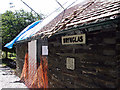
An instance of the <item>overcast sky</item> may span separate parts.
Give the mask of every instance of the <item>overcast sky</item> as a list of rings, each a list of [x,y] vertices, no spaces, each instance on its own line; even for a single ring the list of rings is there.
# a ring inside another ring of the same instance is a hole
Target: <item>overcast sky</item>
[[[47,15],[54,11],[56,9],[60,7],[60,5],[55,1],[57,0],[22,0],[23,1],[26,3],[38,13],[43,13],[41,14]],[[26,5],[21,2],[21,0],[6,0],[1,0],[0,5],[0,13],[3,13],[7,10],[13,10],[11,11],[23,9],[27,11],[31,11]],[[62,5],[65,4],[64,7],[66,7],[72,3],[72,2],[77,1],[76,3],[78,3],[83,1],[85,0],[58,0]],[[14,3],[12,4],[10,6],[10,3]],[[10,7],[14,6],[15,7],[11,8]]]

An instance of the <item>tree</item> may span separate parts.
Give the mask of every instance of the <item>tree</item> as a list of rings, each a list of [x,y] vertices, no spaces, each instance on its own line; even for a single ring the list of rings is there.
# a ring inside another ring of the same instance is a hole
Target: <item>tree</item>
[[[2,31],[2,50],[6,51],[7,53],[8,49],[3,47],[5,46],[4,45],[9,42],[13,39],[26,27],[37,20],[41,20],[43,15],[42,14],[39,16],[35,16],[37,15],[32,14],[32,12],[25,12],[24,10],[21,10],[13,12],[11,11],[7,11],[1,15],[2,19],[1,18],[2,23],[2,27],[1,25]],[[13,50],[9,50],[11,51],[15,50],[15,48],[11,49]]]

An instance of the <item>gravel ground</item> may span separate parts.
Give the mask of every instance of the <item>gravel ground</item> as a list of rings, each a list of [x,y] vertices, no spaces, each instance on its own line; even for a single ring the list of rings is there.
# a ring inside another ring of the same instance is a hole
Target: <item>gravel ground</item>
[[[10,69],[12,68],[7,67],[3,67],[0,63],[0,90],[3,88],[6,88],[6,89],[9,88],[27,88],[24,83],[19,82],[20,78],[13,74],[13,70]],[[3,90],[4,90],[5,89],[3,89]]]

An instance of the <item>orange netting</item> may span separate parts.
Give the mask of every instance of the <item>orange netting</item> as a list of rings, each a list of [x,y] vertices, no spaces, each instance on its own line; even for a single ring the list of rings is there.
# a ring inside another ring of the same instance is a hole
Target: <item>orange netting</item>
[[[32,58],[30,60],[30,56],[28,56],[28,52],[25,56],[25,60],[21,76],[20,78],[22,82],[23,81],[28,88],[48,88],[48,81],[47,72],[48,66],[47,57],[46,56],[42,56],[40,57],[40,61],[41,61],[39,66],[38,67],[37,69],[37,62],[36,64]]]

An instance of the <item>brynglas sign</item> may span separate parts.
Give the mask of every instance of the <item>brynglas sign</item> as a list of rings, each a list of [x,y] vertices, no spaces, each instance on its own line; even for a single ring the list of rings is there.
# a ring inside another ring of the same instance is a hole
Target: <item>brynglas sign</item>
[[[79,34],[81,35],[77,35],[67,36],[63,36],[62,39],[62,45],[75,44],[85,44],[86,43],[86,39],[85,34]]]

